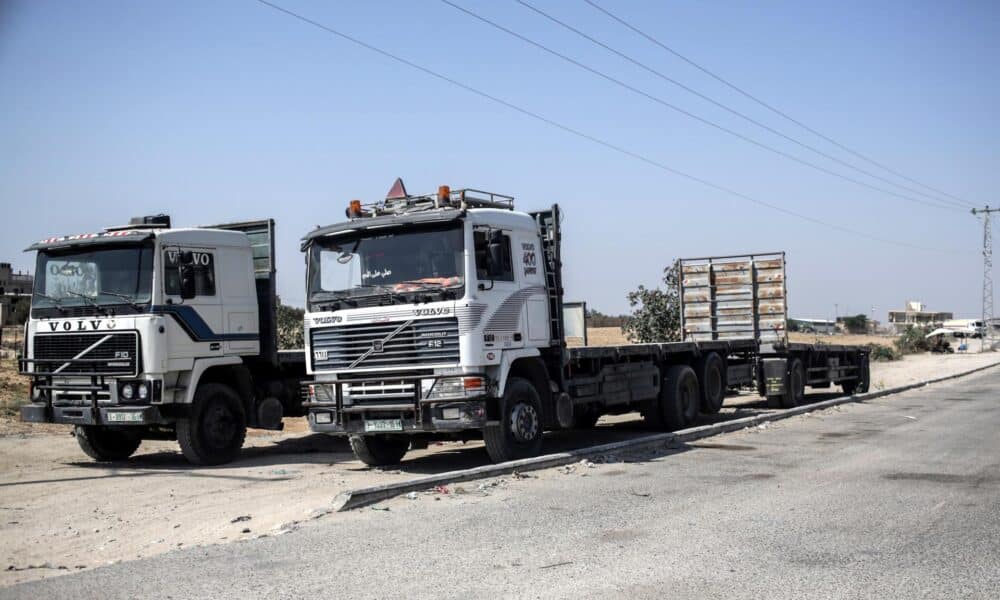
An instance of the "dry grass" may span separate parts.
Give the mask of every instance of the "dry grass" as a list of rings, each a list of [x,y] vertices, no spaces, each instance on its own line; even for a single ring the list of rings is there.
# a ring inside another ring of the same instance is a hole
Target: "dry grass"
[[[28,400],[28,379],[18,374],[16,359],[1,359],[0,364],[0,417],[12,417],[17,415],[19,406]]]
[[[833,345],[861,345],[874,344],[892,348],[897,336],[846,334],[822,335],[792,332],[789,334],[791,342]]]

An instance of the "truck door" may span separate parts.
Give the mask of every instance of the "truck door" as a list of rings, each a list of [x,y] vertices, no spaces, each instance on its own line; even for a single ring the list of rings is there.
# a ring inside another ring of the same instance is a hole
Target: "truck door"
[[[513,255],[513,246],[516,242],[512,238],[512,232],[508,230],[501,231],[501,264],[495,267],[492,276],[487,270],[488,241],[488,229],[475,229],[473,233],[476,258],[476,266],[478,285],[478,295],[489,305],[484,333],[494,335],[498,346],[507,348],[523,346],[526,335],[526,325],[523,319],[523,306],[525,298],[519,292]]]
[[[197,356],[205,354],[202,343],[217,343],[220,335],[225,329],[222,317],[220,294],[216,281],[217,269],[217,249],[208,248],[169,246],[163,249],[163,290],[167,312],[171,313],[188,338],[189,344],[177,344],[177,349],[188,347],[188,352],[180,352],[178,356]],[[195,298],[181,299],[179,265],[180,253],[190,250],[195,281]]]
[[[529,232],[519,231],[516,235],[516,248],[514,254],[515,269],[520,280],[520,286],[525,296],[523,318],[527,331],[527,338],[531,344],[545,346],[549,345],[551,335],[544,275],[543,252],[538,235],[533,231]]]

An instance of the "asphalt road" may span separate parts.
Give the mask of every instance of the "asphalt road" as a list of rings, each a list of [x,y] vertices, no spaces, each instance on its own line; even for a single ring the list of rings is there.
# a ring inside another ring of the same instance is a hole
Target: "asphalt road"
[[[546,472],[472,493],[399,498],[374,509],[331,515],[288,535],[176,552],[0,590],[0,598],[369,598],[567,597],[580,598],[999,598],[1000,586],[1000,370],[994,370],[919,390],[677,447],[668,454]]]

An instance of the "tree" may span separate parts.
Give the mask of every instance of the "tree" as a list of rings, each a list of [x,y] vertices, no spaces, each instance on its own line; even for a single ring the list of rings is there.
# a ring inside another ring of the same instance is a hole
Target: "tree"
[[[848,333],[863,334],[867,332],[867,316],[864,314],[858,314],[854,316],[846,316],[841,318],[841,319]]]
[[[278,345],[279,349],[300,349],[304,347],[304,335],[303,330],[304,310],[302,309],[281,304],[279,299],[277,309],[277,323]]]
[[[641,343],[679,341],[681,337],[680,326],[679,264],[675,262],[673,265],[664,269],[663,280],[666,289],[655,288],[651,289],[641,286],[627,295],[632,312],[625,320],[622,329],[631,341]]]

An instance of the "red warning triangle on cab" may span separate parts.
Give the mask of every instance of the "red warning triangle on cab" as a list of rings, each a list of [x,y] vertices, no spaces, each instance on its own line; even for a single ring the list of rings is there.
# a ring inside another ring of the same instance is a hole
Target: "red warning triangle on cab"
[[[404,183],[401,178],[397,178],[393,184],[386,197],[386,200],[403,199],[408,198]]]

